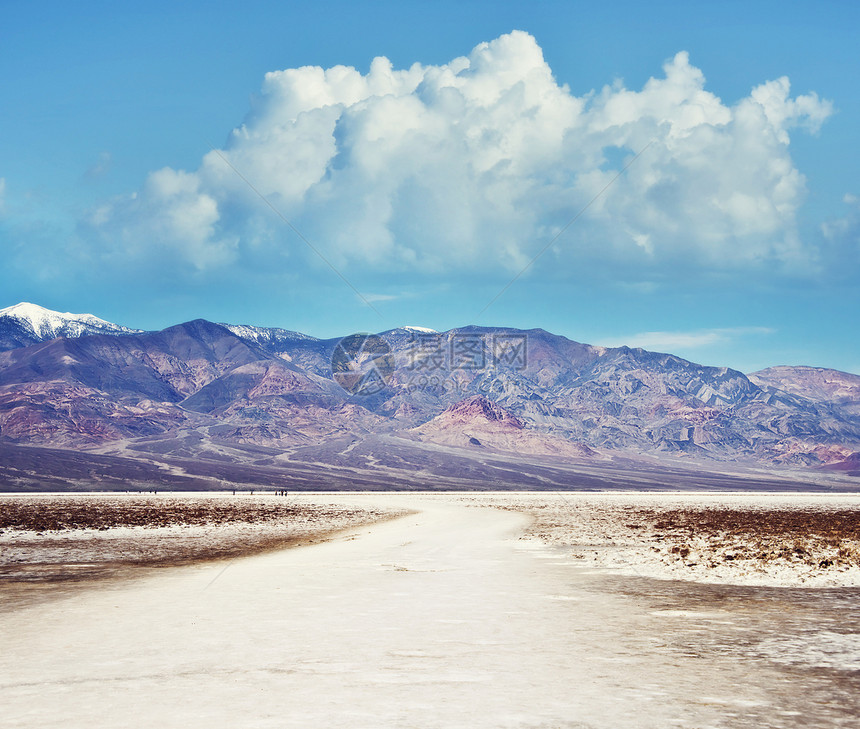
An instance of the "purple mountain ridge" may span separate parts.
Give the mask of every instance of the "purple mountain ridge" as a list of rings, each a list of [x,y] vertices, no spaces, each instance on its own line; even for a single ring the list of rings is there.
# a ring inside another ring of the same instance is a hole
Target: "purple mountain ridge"
[[[36,488],[40,466],[22,457],[20,448],[38,448],[46,465],[68,461],[63,451],[134,461],[155,464],[152,474],[136,477],[140,483],[157,481],[167,462],[201,488],[242,481],[268,484],[314,468],[316,475],[294,476],[303,483],[335,487],[376,479],[389,484],[423,474],[430,486],[455,487],[470,479],[526,487],[566,486],[567,473],[609,468],[624,463],[708,464],[710,469],[812,469],[846,478],[855,473],[860,451],[860,377],[822,368],[776,367],[749,375],[727,368],[701,366],[675,356],[626,347],[608,348],[586,345],[540,330],[470,327],[441,332],[412,327],[380,333],[390,349],[381,390],[368,395],[350,394],[333,377],[331,360],[339,339],[321,340],[288,330],[192,321],[157,332],[139,332],[105,322],[23,305],[0,311],[0,445],[6,449],[0,469],[0,487]],[[98,480],[106,465],[90,470]]]

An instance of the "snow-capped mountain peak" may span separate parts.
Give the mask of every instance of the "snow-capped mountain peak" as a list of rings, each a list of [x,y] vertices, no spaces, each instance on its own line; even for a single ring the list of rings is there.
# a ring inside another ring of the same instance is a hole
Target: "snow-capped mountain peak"
[[[90,334],[115,334],[134,333],[139,331],[108,322],[91,314],[60,313],[32,303],[23,302],[0,310],[0,320],[13,320],[25,332],[32,335],[34,341],[43,341],[59,337],[78,337]]]
[[[258,344],[270,342],[293,341],[318,341],[317,338],[306,334],[280,328],[262,327],[247,325],[238,325],[224,323],[220,324],[238,337],[247,340],[255,341]]]

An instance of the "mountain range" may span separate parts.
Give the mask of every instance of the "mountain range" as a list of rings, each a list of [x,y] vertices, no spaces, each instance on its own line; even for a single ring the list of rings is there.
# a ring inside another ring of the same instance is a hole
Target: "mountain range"
[[[141,331],[114,324],[89,314],[59,313],[34,304],[23,302],[0,310],[0,351],[21,347],[59,337],[78,337],[91,334],[123,334],[137,333]]]
[[[89,315],[60,314],[28,303],[0,310],[0,481],[2,488],[83,488],[90,484],[165,484],[169,487],[208,488],[240,484],[291,488],[494,487],[552,488],[649,487],[717,487],[735,480],[782,489],[831,479],[838,489],[860,473],[860,376],[814,367],[775,367],[748,375],[725,367],[705,367],[672,355],[625,347],[607,348],[578,343],[539,329],[465,327],[442,332],[409,326],[372,335],[324,340],[283,329],[193,321],[152,333],[129,329]]]

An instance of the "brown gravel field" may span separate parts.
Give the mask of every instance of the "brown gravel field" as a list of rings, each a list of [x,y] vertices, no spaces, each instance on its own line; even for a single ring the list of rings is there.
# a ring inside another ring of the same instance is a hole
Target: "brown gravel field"
[[[134,567],[173,566],[202,560],[230,559],[259,552],[321,541],[339,532],[396,516],[398,512],[372,508],[363,509],[293,502],[290,498],[273,495],[163,495],[70,495],[0,496],[0,585],[15,582],[43,582],[81,580],[115,575]]]
[[[860,503],[847,497],[828,503],[827,497],[732,495],[715,496],[630,494],[607,496],[581,494],[543,498],[538,496],[499,503],[498,507],[523,511],[534,519],[526,535],[552,545],[570,547],[573,557],[593,566],[614,568],[631,573],[679,579],[756,584],[822,586],[860,585]]]

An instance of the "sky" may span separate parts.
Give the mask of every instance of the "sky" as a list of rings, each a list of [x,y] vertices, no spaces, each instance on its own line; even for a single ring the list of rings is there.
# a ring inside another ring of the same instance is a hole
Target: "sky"
[[[824,366],[860,374],[860,179],[860,52],[860,4],[777,2],[344,2],[70,3],[5,0],[0,33],[0,308],[25,300],[62,311],[87,312],[134,328],[157,329],[194,318],[283,327],[327,338],[412,324],[442,330],[470,324],[542,329],[590,344],[638,346],[747,372],[779,364]]]

